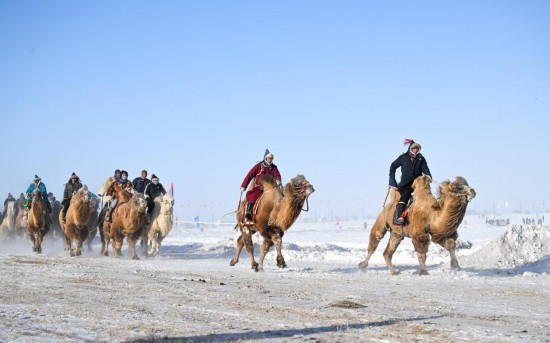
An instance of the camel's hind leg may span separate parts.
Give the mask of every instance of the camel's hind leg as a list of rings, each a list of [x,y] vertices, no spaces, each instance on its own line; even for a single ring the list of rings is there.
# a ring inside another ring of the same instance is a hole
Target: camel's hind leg
[[[240,254],[244,245],[244,240],[242,231],[242,227],[241,229],[241,234],[238,238],[236,244],[236,250],[235,255],[231,261],[230,262],[230,266],[233,266],[238,263]]]
[[[428,275],[426,268],[426,262],[427,252],[429,247],[430,241],[429,235],[418,236],[412,237],[412,242],[414,246],[417,256],[419,263],[419,275]]]
[[[259,270],[263,272],[263,263],[266,255],[270,249],[274,244],[271,238],[267,237],[263,237],[263,242],[260,249],[259,266]]]
[[[363,269],[367,267],[370,259],[372,255],[378,247],[379,243],[385,235],[387,231],[387,227],[385,222],[379,218],[378,218],[371,230],[369,238],[368,252],[367,256],[364,261],[360,262],[358,266],[359,269]]]
[[[388,244],[383,254],[385,260],[388,267],[389,268],[392,275],[397,275],[398,273],[394,268],[394,267],[391,260],[394,253],[404,237],[400,234],[396,234],[392,232],[389,239]]]

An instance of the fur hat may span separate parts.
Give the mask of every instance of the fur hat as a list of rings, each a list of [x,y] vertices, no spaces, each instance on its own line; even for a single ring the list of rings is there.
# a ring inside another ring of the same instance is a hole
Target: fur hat
[[[267,149],[266,148],[264,155],[264,159],[265,161],[267,157],[275,158],[274,157],[274,155]]]
[[[38,182],[36,181],[41,181],[41,178],[37,175],[35,174],[33,181]]]
[[[141,171],[142,175],[144,172],[147,176],[147,169],[146,171],[145,169]]]
[[[156,179],[158,180],[159,178],[153,173],[151,176],[151,180]]]
[[[76,172],[72,172],[70,179],[79,179],[79,177],[74,173]]]
[[[420,151],[421,150],[421,146],[420,144],[415,142],[413,139],[408,139],[408,138],[404,140],[404,145],[409,145],[408,150],[407,152],[411,152],[411,151],[413,147],[418,147]]]
[[[128,176],[128,172],[124,170],[123,169],[120,173],[122,177],[123,174],[127,174],[125,175]]]
[[[114,172],[114,176],[116,176],[117,173],[121,173],[120,169],[116,169]]]

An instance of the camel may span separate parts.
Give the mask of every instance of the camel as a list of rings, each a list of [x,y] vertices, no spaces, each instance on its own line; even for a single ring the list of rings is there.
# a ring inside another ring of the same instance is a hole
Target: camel
[[[99,224],[99,216],[98,212],[100,199],[96,197],[91,197],[89,202],[90,212],[90,217],[87,226],[89,234],[84,243],[86,243],[88,247],[88,251],[92,251],[92,247],[93,241],[97,234],[98,230],[97,228]]]
[[[42,253],[42,244],[43,238],[49,230],[50,226],[50,221],[49,214],[47,210],[45,202],[42,198],[41,194],[38,188],[35,188],[32,194],[33,201],[32,201],[28,216],[27,231],[33,243],[33,251],[37,253]]]
[[[155,200],[155,206],[151,215],[151,219],[150,223],[146,225],[145,229],[142,234],[142,242],[150,241],[151,245],[149,251],[145,251],[147,255],[156,255],[160,254],[161,243],[173,228],[173,208],[174,200],[172,196],[168,193],[163,196],[158,196]],[[146,244],[142,244],[143,247],[147,248]],[[143,239],[144,235],[146,239]]]
[[[6,204],[6,209],[3,215],[3,219],[0,225],[0,234],[4,239],[9,238],[13,238],[15,234],[17,209],[16,205],[16,201],[8,201]]]
[[[242,223],[244,208],[240,205],[237,211],[237,222],[235,229],[239,229],[241,234],[237,240],[235,257],[230,262],[231,267],[238,263],[241,250],[245,246],[250,256],[252,269],[256,271],[263,271],[263,263],[265,256],[271,247],[275,245],[277,253],[277,266],[281,268],[285,268],[286,264],[281,252],[282,240],[283,235],[291,226],[295,222],[310,194],[315,191],[313,187],[306,179],[303,175],[298,175],[285,185],[283,196],[279,191],[275,179],[269,175],[264,175],[260,178],[259,183],[263,190],[263,194],[259,201],[257,208],[254,226],[248,227]],[[259,263],[255,262],[252,239],[252,236],[257,230],[263,238],[263,242],[260,249]]]
[[[83,243],[89,235],[88,224],[90,217],[89,194],[88,189],[85,185],[72,195],[66,217],[66,223],[62,224],[62,212],[59,213],[59,220],[63,234],[65,238],[66,248],[69,252],[70,256],[79,256],[82,254],[81,250]],[[72,246],[73,241],[75,245],[74,250]]]
[[[408,211],[406,226],[398,226],[393,224],[393,214],[400,195],[397,189],[393,189],[391,195],[391,202],[385,206],[372,227],[369,239],[368,252],[366,259],[357,266],[361,269],[366,268],[369,260],[387,231],[391,231],[389,241],[383,255],[387,265],[392,275],[398,274],[391,261],[393,255],[402,240],[406,237],[411,238],[419,263],[419,275],[428,275],[425,264],[430,240],[442,246],[449,251],[452,269],[460,270],[455,251],[458,234],[457,230],[464,217],[468,203],[476,196],[475,190],[469,186],[465,178],[457,176],[453,182],[447,180],[441,183],[438,192],[438,200],[433,196],[430,189],[431,178],[427,176],[420,176],[413,182],[414,200]]]
[[[14,237],[18,239],[22,239],[25,236],[28,223],[28,211],[26,207],[20,206],[16,218],[16,222],[15,226]]]
[[[147,203],[143,194],[136,192],[129,201],[117,206],[113,215],[112,223],[105,221],[103,223],[103,243],[102,252],[104,256],[108,256],[108,246],[111,239],[113,240],[113,248],[115,257],[120,257],[123,238],[127,235],[128,243],[132,255],[132,259],[139,260],[135,247],[136,241],[140,236],[145,224],[145,212],[147,207]]]

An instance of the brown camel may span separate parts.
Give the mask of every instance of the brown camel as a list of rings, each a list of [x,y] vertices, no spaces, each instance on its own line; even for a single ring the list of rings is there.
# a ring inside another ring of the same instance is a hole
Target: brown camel
[[[229,264],[233,266],[238,263],[241,250],[245,246],[250,256],[252,268],[256,271],[263,270],[263,263],[265,256],[271,247],[275,245],[277,253],[277,266],[281,268],[287,267],[281,252],[282,238],[284,234],[296,220],[310,194],[314,192],[314,188],[306,179],[303,175],[298,175],[292,179],[284,188],[284,196],[279,191],[275,179],[269,175],[265,175],[260,178],[259,184],[264,191],[262,197],[260,198],[255,221],[254,226],[248,227],[243,225],[243,209],[241,206],[237,211],[237,223],[235,227],[239,229],[242,235],[237,239],[236,252],[234,257]],[[263,238],[263,242],[260,251],[259,264],[255,261],[254,256],[252,236],[257,230]]]
[[[120,257],[123,238],[126,235],[133,259],[139,260],[135,247],[136,241],[140,236],[145,224],[145,212],[147,207],[147,203],[142,193],[134,193],[130,201],[117,206],[114,212],[112,223],[103,221],[103,236],[104,240],[103,247],[103,255],[107,256],[108,252],[108,246],[111,239],[113,240],[113,248],[115,257]]]
[[[430,189],[431,178],[427,176],[420,176],[413,182],[414,200],[408,211],[407,223],[403,226],[393,225],[393,216],[396,205],[400,197],[397,189],[392,189],[392,200],[379,215],[371,230],[367,258],[357,266],[362,269],[367,267],[369,259],[388,230],[392,231],[388,243],[383,255],[392,275],[398,274],[391,261],[393,255],[403,238],[408,237],[412,239],[419,263],[419,275],[428,275],[425,265],[427,252],[430,244],[430,240],[442,246],[449,251],[452,269],[460,269],[455,253],[455,241],[458,236],[457,230],[464,217],[469,201],[476,196],[475,190],[471,188],[463,177],[457,176],[453,182],[445,181],[439,186],[438,197],[437,201],[433,196]]]
[[[87,187],[83,186],[79,190],[75,192],[71,198],[68,210],[67,209],[66,223],[62,224],[63,215],[62,210],[59,214],[59,220],[64,237],[65,238],[66,248],[69,252],[70,256],[79,256],[82,254],[81,250],[83,243],[89,235],[88,224],[90,218],[89,193]],[[72,246],[73,241],[75,245],[74,250]]]
[[[27,231],[33,243],[33,251],[37,253],[41,253],[42,251],[41,245],[44,237],[49,230],[50,226],[49,212],[47,211],[45,202],[42,197],[37,187],[32,194],[32,201],[28,216]]]

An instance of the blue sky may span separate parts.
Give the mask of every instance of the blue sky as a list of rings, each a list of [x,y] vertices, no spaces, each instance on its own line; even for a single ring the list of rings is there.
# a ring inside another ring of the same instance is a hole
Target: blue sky
[[[61,199],[64,184],[74,170],[93,191],[117,168],[129,170],[131,180],[144,168],[158,175],[166,188],[174,181],[178,219],[190,219],[199,214],[210,221],[234,210],[238,201],[240,183],[253,164],[261,158],[266,147],[272,151],[285,183],[296,174],[304,174],[317,189],[310,200],[311,216],[360,216],[378,213],[386,191],[389,165],[404,149],[402,139],[411,137],[420,143],[435,180],[464,176],[479,193],[470,208],[491,211],[506,200],[510,209],[550,208],[548,173],[550,167],[547,138],[550,115],[550,3],[546,1],[342,1],[0,1],[0,138],[3,144],[0,196],[23,193],[35,173],[42,177],[49,190]]]

